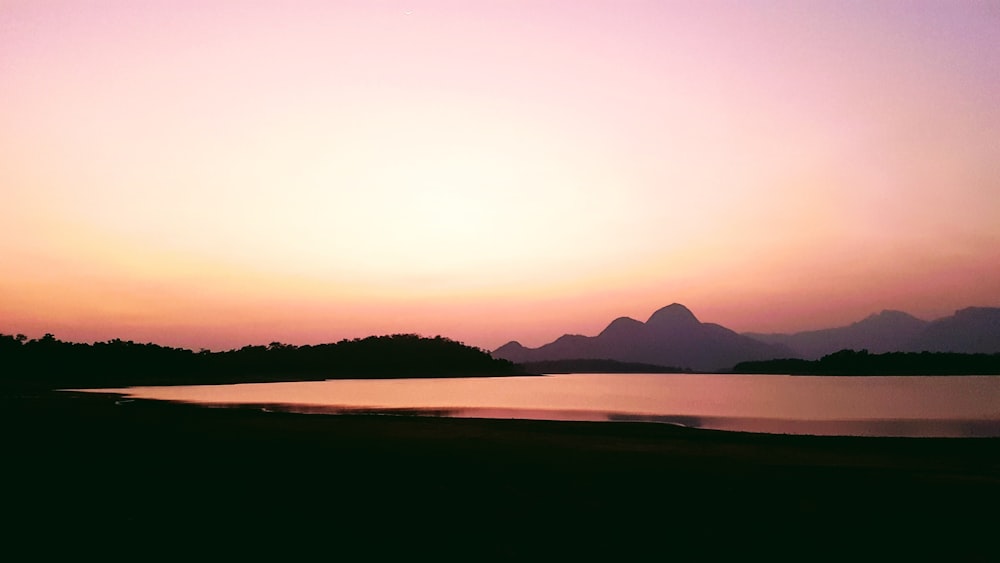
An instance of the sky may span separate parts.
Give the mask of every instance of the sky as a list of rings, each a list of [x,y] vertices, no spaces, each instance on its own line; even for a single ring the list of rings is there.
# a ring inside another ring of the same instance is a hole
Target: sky
[[[305,345],[387,333],[439,334],[490,350],[512,339],[534,347],[566,333],[595,334],[619,315],[644,320],[662,305],[684,303],[701,319],[739,331],[784,332],[840,326],[889,308],[932,320],[967,306],[1000,305],[1000,3],[971,1],[498,1],[302,2],[150,0],[100,1],[0,0],[0,332],[91,342],[119,338],[193,348],[225,349],[274,341]]]

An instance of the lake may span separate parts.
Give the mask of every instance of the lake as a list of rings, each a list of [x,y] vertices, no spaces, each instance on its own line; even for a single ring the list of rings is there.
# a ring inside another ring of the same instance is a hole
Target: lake
[[[813,377],[772,375],[615,374],[567,374],[529,377],[351,380],[161,387],[139,387],[101,390],[139,398],[188,402],[218,406],[241,406],[271,410],[314,413],[367,413],[459,417],[597,421],[646,421],[722,430],[795,434],[873,436],[962,437],[1000,436],[1000,376]]]

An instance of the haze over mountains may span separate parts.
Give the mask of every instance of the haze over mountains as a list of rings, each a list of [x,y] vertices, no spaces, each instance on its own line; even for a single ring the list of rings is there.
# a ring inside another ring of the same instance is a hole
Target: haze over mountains
[[[900,311],[884,311],[847,326],[788,334],[737,333],[720,325],[700,322],[688,308],[675,303],[655,312],[645,323],[628,317],[615,318],[598,336],[565,335],[550,343],[537,348],[527,348],[513,340],[491,353],[496,357],[519,363],[576,359],[605,359],[682,367],[700,371],[727,370],[739,362],[783,358],[816,359],[843,349],[866,350],[872,353],[897,352],[922,352],[1000,353],[1000,308],[971,307],[957,311],[954,315],[932,321],[922,320]]]

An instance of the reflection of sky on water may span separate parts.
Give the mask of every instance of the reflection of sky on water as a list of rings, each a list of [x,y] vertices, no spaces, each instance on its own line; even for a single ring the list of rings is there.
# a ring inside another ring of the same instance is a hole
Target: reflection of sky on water
[[[924,377],[800,377],[778,376],[601,374],[574,374],[537,377],[434,379],[352,380],[202,386],[140,387],[115,391],[134,397],[227,405],[256,405],[278,410],[336,413],[377,412],[384,414],[592,421],[625,420],[668,423],[725,430],[806,434],[909,436],[1000,436],[1000,377],[978,376]]]

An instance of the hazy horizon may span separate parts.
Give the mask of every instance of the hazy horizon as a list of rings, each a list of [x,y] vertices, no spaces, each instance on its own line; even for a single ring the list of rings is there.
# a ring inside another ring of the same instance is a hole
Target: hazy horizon
[[[0,331],[88,342],[119,338],[193,348],[221,349],[273,341],[307,344],[389,333],[438,334],[491,350],[512,339],[534,347],[566,333],[596,334],[617,316],[645,319],[660,306],[681,302],[700,319],[743,332],[792,332],[845,325],[890,308],[930,321],[969,306],[1000,306],[1000,33],[1000,4],[985,2],[350,2],[150,2],[6,2],[0,8],[0,180]]]
[[[196,350],[200,349],[215,351],[221,351],[238,348],[249,345],[254,346],[273,343],[277,340],[265,338],[262,340],[239,342],[230,336],[222,334],[212,335],[216,340],[228,342],[227,345],[211,347],[196,345],[199,341],[194,344],[189,344],[148,339],[140,341],[161,345],[185,348]],[[297,346],[323,344],[327,344],[346,339],[359,339],[371,336],[386,336],[390,333],[382,334],[367,334],[341,335],[333,339],[319,339],[308,341],[276,341],[282,343]],[[828,326],[789,332],[783,334],[793,334],[819,330],[839,328],[865,320],[870,317],[875,317],[888,312],[901,312],[905,314],[909,312],[884,309],[837,326]],[[416,334],[423,337],[432,337],[439,336],[451,339],[467,345],[477,347],[490,352],[501,346],[486,346],[473,342],[467,342],[461,339],[445,334],[418,333],[404,330],[392,334]],[[553,337],[562,336],[567,334],[589,336],[596,336],[615,320],[626,317],[645,323],[648,318],[622,315],[601,324],[593,333],[581,333],[569,331],[561,333]],[[84,343],[99,342],[115,339],[126,340],[136,340],[127,336],[114,336],[99,338],[63,338],[58,334],[52,335],[65,342],[80,342]],[[31,332],[26,334],[22,331],[9,330],[0,334],[7,334],[11,336],[22,334],[30,339],[42,338],[46,334]],[[760,331],[747,330],[738,332],[744,334],[765,334]],[[525,345],[521,340],[514,338],[501,344],[517,343]],[[529,348],[536,348],[549,342],[527,344]],[[927,323],[939,319],[914,317]],[[717,324],[712,321],[706,321],[699,318],[698,322]],[[975,308],[982,308],[977,306],[971,306],[962,309]],[[781,335],[782,333],[773,332],[766,334]],[[44,333],[52,334],[50,330]],[[951,317],[947,315],[941,318]]]

